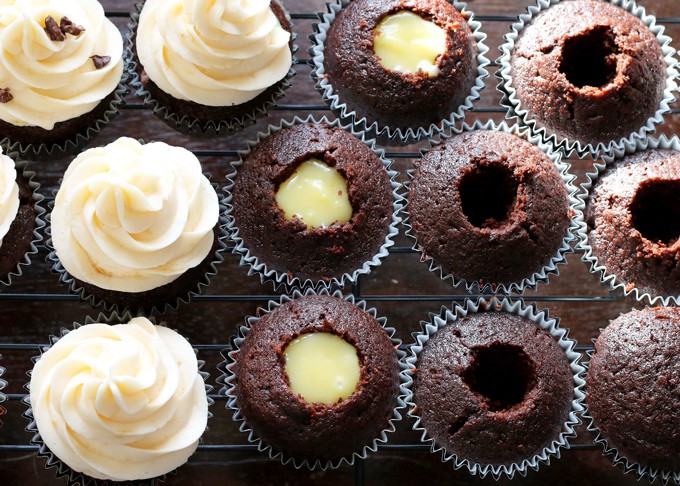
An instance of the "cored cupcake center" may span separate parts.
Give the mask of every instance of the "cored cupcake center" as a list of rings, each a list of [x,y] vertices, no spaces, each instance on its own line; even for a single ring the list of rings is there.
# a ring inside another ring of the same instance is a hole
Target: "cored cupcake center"
[[[671,246],[676,241],[680,238],[680,180],[658,180],[650,179],[640,183],[629,207],[633,225],[641,234],[645,238],[651,241]]]
[[[592,29],[566,39],[562,49],[562,57],[558,70],[563,73],[571,84],[579,88],[590,86],[598,88],[605,86],[615,79],[617,63],[616,56],[619,52],[615,37],[609,26],[598,26]]]
[[[534,387],[536,380],[535,365],[521,347],[506,344],[496,343],[489,346],[472,348],[472,362],[463,374],[463,379],[470,389],[481,396],[491,411],[501,411],[509,409],[522,402],[527,393]]]
[[[501,165],[486,165],[484,166],[476,166],[463,175],[460,184],[459,190],[463,213],[472,225],[479,228],[496,228],[502,226],[512,212],[517,195],[518,185],[511,170]]]

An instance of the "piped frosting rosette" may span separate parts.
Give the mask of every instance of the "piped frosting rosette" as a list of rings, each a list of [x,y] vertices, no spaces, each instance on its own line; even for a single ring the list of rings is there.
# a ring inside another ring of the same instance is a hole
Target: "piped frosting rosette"
[[[204,382],[199,372],[194,350],[182,336],[170,329],[154,325],[145,317],[136,317],[125,324],[113,325],[98,323],[88,324],[66,333],[42,354],[31,373],[29,417],[33,417],[39,433],[39,438],[54,456],[73,470],[93,478],[120,481],[146,479],[164,475],[185,463],[197,448],[199,439],[206,427],[208,415],[208,403]]]
[[[38,127],[45,130],[53,130],[56,123],[74,119],[92,111],[118,87],[124,68],[122,37],[117,27],[107,19],[100,3],[95,0],[18,0],[0,4],[0,120],[18,127]]]
[[[269,0],[229,0],[216,2],[212,0],[147,0],[141,12],[137,34],[137,53],[146,73],[161,89],[174,97],[210,106],[220,106],[240,104],[252,99],[286,75],[291,65],[292,55],[289,47],[290,33],[283,29],[271,9]]]
[[[70,164],[56,197],[51,217],[52,243],[60,264],[72,277],[102,289],[126,293],[146,292],[173,282],[186,272],[202,263],[215,245],[215,228],[218,223],[220,210],[217,194],[207,178],[202,174],[199,160],[186,149],[156,142],[146,144],[124,137],[106,146],[85,151]]]
[[[155,114],[176,129],[193,134],[225,134],[243,127],[248,122],[252,122],[279,98],[290,84],[286,81],[296,73],[292,68],[294,49],[290,18],[278,0],[147,0],[136,5],[139,15],[133,14],[130,39],[133,79],[138,95],[145,97],[145,104],[153,109]]]

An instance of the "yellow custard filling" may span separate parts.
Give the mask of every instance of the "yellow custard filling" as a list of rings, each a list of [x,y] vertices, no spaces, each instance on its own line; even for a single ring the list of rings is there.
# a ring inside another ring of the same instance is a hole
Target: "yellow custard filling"
[[[348,198],[347,182],[339,172],[316,159],[309,159],[301,164],[289,178],[279,188],[275,197],[276,202],[287,220],[298,219],[305,223],[308,228],[321,228],[329,226],[335,222],[347,223],[352,217],[352,208]]]
[[[291,390],[302,397],[309,404],[318,403],[331,404],[347,398],[357,389],[360,377],[360,367],[356,349],[350,344],[339,336],[329,333],[310,333],[304,334],[290,342],[284,351],[285,357],[285,372],[288,378]]]
[[[382,66],[386,69],[406,74],[411,74],[421,71],[431,77],[438,76],[437,58],[446,51],[446,33],[444,29],[412,12],[408,11],[401,11],[387,16],[378,25],[374,32],[374,52]]]

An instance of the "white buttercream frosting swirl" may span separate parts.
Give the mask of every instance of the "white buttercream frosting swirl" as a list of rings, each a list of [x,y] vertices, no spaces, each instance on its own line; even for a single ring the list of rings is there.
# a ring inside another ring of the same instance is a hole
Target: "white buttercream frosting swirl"
[[[147,0],[142,9],[136,35],[137,54],[146,74],[160,89],[178,99],[191,101],[209,106],[228,106],[241,104],[250,100],[286,76],[292,64],[292,55],[289,46],[290,34],[283,28],[271,9],[269,0]]]
[[[53,244],[61,264],[73,277],[101,288],[125,292],[142,292],[167,284],[198,264],[209,254],[214,241],[214,230],[219,218],[219,205],[216,192],[202,172],[200,162],[189,150],[159,142],[142,144],[133,139],[124,137],[106,146],[89,149],[79,155],[68,167],[57,195],[51,217]]]
[[[20,203],[18,183],[16,182],[17,174],[13,160],[2,153],[2,149],[0,147],[0,247],[2,244],[2,240],[8,232],[12,223],[16,217]]]
[[[207,423],[208,406],[204,382],[199,373],[195,354],[189,343],[175,331],[153,324],[146,318],[138,317],[125,324],[111,326],[99,323],[82,326],[66,334],[44,353],[33,369],[30,386],[30,399],[33,415],[42,440],[57,457],[74,470],[94,478],[119,481],[151,478],[164,475],[185,463],[196,448]]]
[[[8,89],[12,100],[0,105],[0,119],[18,126],[36,126],[49,130],[53,129],[55,123],[78,117],[92,110],[117,87],[122,75],[124,65],[122,36],[116,26],[106,18],[102,6],[95,0],[16,0],[0,2],[0,89]],[[64,40],[52,40],[44,28],[47,16],[51,16],[58,25],[63,17],[86,29],[78,35],[66,34]],[[111,60],[98,70],[91,56],[109,56]]]

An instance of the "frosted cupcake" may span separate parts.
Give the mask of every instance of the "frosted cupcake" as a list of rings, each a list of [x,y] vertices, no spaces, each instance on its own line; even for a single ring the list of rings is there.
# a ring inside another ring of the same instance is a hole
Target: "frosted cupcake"
[[[97,134],[117,111],[116,105],[120,103],[125,88],[119,85],[124,69],[122,37],[117,27],[106,18],[102,6],[95,0],[18,0],[13,2],[3,2],[0,9],[0,131],[6,138],[4,145],[18,144],[22,152],[38,156],[59,156],[80,146]]]
[[[39,185],[31,180],[34,173],[24,171],[27,164],[23,161],[16,163],[12,157],[4,155],[0,148],[0,284],[11,285],[12,277],[22,275],[21,267],[30,263],[30,257],[37,253],[36,243],[43,240],[38,231],[44,224],[40,217],[44,211],[38,204],[43,198],[36,192]]]
[[[69,166],[56,197],[51,217],[51,244],[55,250],[51,256],[62,282],[69,284],[71,290],[97,305],[104,303],[106,308],[153,309],[164,310],[166,306],[176,306],[178,299],[185,299],[207,283],[207,276],[216,273],[213,264],[221,260],[220,206],[216,192],[202,172],[199,160],[188,150],[158,142],[143,144],[129,138],[122,138],[106,146],[90,149],[79,155]]]
[[[279,98],[288,86],[286,79],[294,74],[292,70],[292,30],[289,17],[277,1],[261,0],[234,1],[226,0],[215,1],[147,0],[141,8],[137,23],[131,26],[133,33],[132,45],[138,94],[145,97],[145,104],[153,109],[155,114],[176,129],[194,134],[225,134],[251,123]]]
[[[122,481],[147,479],[162,476],[184,464],[196,449],[208,420],[208,402],[205,386],[194,351],[189,343],[173,330],[153,324],[143,316],[115,326],[95,322],[67,332],[42,354],[31,373],[29,418],[35,420],[27,428],[37,433],[32,442],[40,445],[39,455],[49,457],[48,466],[60,462],[69,467],[71,483],[87,481],[81,475],[101,480]]]

